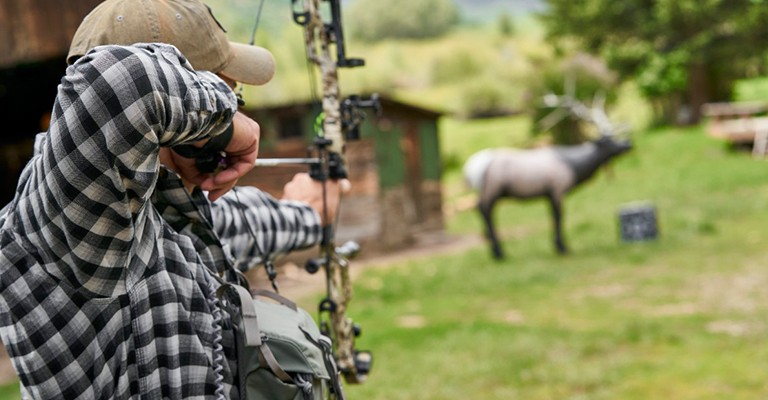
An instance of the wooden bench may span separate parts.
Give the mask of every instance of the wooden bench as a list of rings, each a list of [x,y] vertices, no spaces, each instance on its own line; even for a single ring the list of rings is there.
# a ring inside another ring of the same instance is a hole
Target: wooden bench
[[[758,157],[765,157],[768,150],[768,103],[758,102],[739,102],[735,103],[706,103],[702,109],[702,114],[709,119],[707,131],[710,136],[725,140],[736,145],[751,145],[753,156]]]

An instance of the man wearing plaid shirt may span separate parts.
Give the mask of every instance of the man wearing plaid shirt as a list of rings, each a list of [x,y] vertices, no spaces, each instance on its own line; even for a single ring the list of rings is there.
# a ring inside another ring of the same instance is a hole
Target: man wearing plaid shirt
[[[0,337],[10,353],[25,396],[41,399],[222,399],[239,397],[234,339],[230,317],[220,309],[215,293],[219,285],[218,277],[233,269],[232,257],[258,259],[262,256],[310,246],[320,241],[319,185],[303,174],[286,186],[286,200],[278,201],[252,187],[229,191],[256,162],[259,134],[258,124],[238,112],[232,83],[264,84],[275,70],[271,55],[264,49],[230,43],[208,9],[196,0],[107,0],[85,18],[73,41],[69,66],[58,89],[49,130],[37,137],[34,156],[21,174],[15,199],[0,211]],[[201,147],[222,134],[232,139],[216,142],[226,156],[226,168],[212,175],[199,172],[194,160],[180,156],[173,148],[182,145]],[[338,199],[338,185],[330,184],[331,212]]]

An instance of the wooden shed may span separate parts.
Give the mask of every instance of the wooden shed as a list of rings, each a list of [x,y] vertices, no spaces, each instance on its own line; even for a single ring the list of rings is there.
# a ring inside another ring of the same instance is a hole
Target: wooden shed
[[[390,250],[412,244],[416,235],[427,232],[437,232],[443,230],[442,196],[440,183],[442,171],[439,154],[438,123],[441,113],[383,97],[381,116],[369,112],[361,127],[361,140],[347,142],[346,158],[352,189],[342,202],[337,240],[355,240],[364,244],[366,250]],[[285,106],[246,110],[262,127],[260,158],[304,157],[314,134],[314,121],[320,110],[319,104],[305,103]],[[280,198],[283,186],[295,172],[308,170],[306,166],[287,167],[260,167],[253,170],[242,182],[257,186]]]

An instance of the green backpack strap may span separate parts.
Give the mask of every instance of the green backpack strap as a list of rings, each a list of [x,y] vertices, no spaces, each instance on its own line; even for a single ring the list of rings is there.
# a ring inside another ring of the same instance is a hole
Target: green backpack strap
[[[243,338],[242,343],[237,343],[238,365],[238,378],[241,382],[241,393],[244,393],[245,386],[242,381],[245,379],[245,367],[243,362],[247,357],[245,347],[253,347],[258,349],[259,359],[260,363],[265,367],[270,369],[281,381],[288,383],[294,383],[293,379],[282,369],[269,347],[263,344],[256,311],[251,293],[247,289],[240,285],[236,284],[230,284],[222,281],[222,284],[217,293],[217,295],[220,299],[225,297],[228,291],[238,298],[240,306],[236,311],[238,318],[234,319],[236,323],[237,329]],[[294,310],[296,308],[295,304],[289,300],[278,296],[293,305]]]
[[[267,297],[287,307],[288,307],[294,311],[298,310],[296,303],[284,297],[277,293],[267,290],[259,289],[255,289],[250,291],[251,295],[255,297],[260,296]]]
[[[261,332],[259,328],[257,315],[253,300],[248,290],[240,285],[234,284],[228,284],[229,288],[234,290],[235,293],[239,299],[240,308],[240,326],[244,339],[244,344],[247,346],[257,347],[262,345]]]

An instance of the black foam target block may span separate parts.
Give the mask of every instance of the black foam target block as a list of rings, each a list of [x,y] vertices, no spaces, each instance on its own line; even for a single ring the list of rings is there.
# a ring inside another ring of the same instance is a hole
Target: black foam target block
[[[647,204],[634,204],[622,207],[619,211],[619,222],[621,235],[621,239],[626,242],[653,240],[658,238],[659,233],[657,221],[656,209],[653,205]]]

